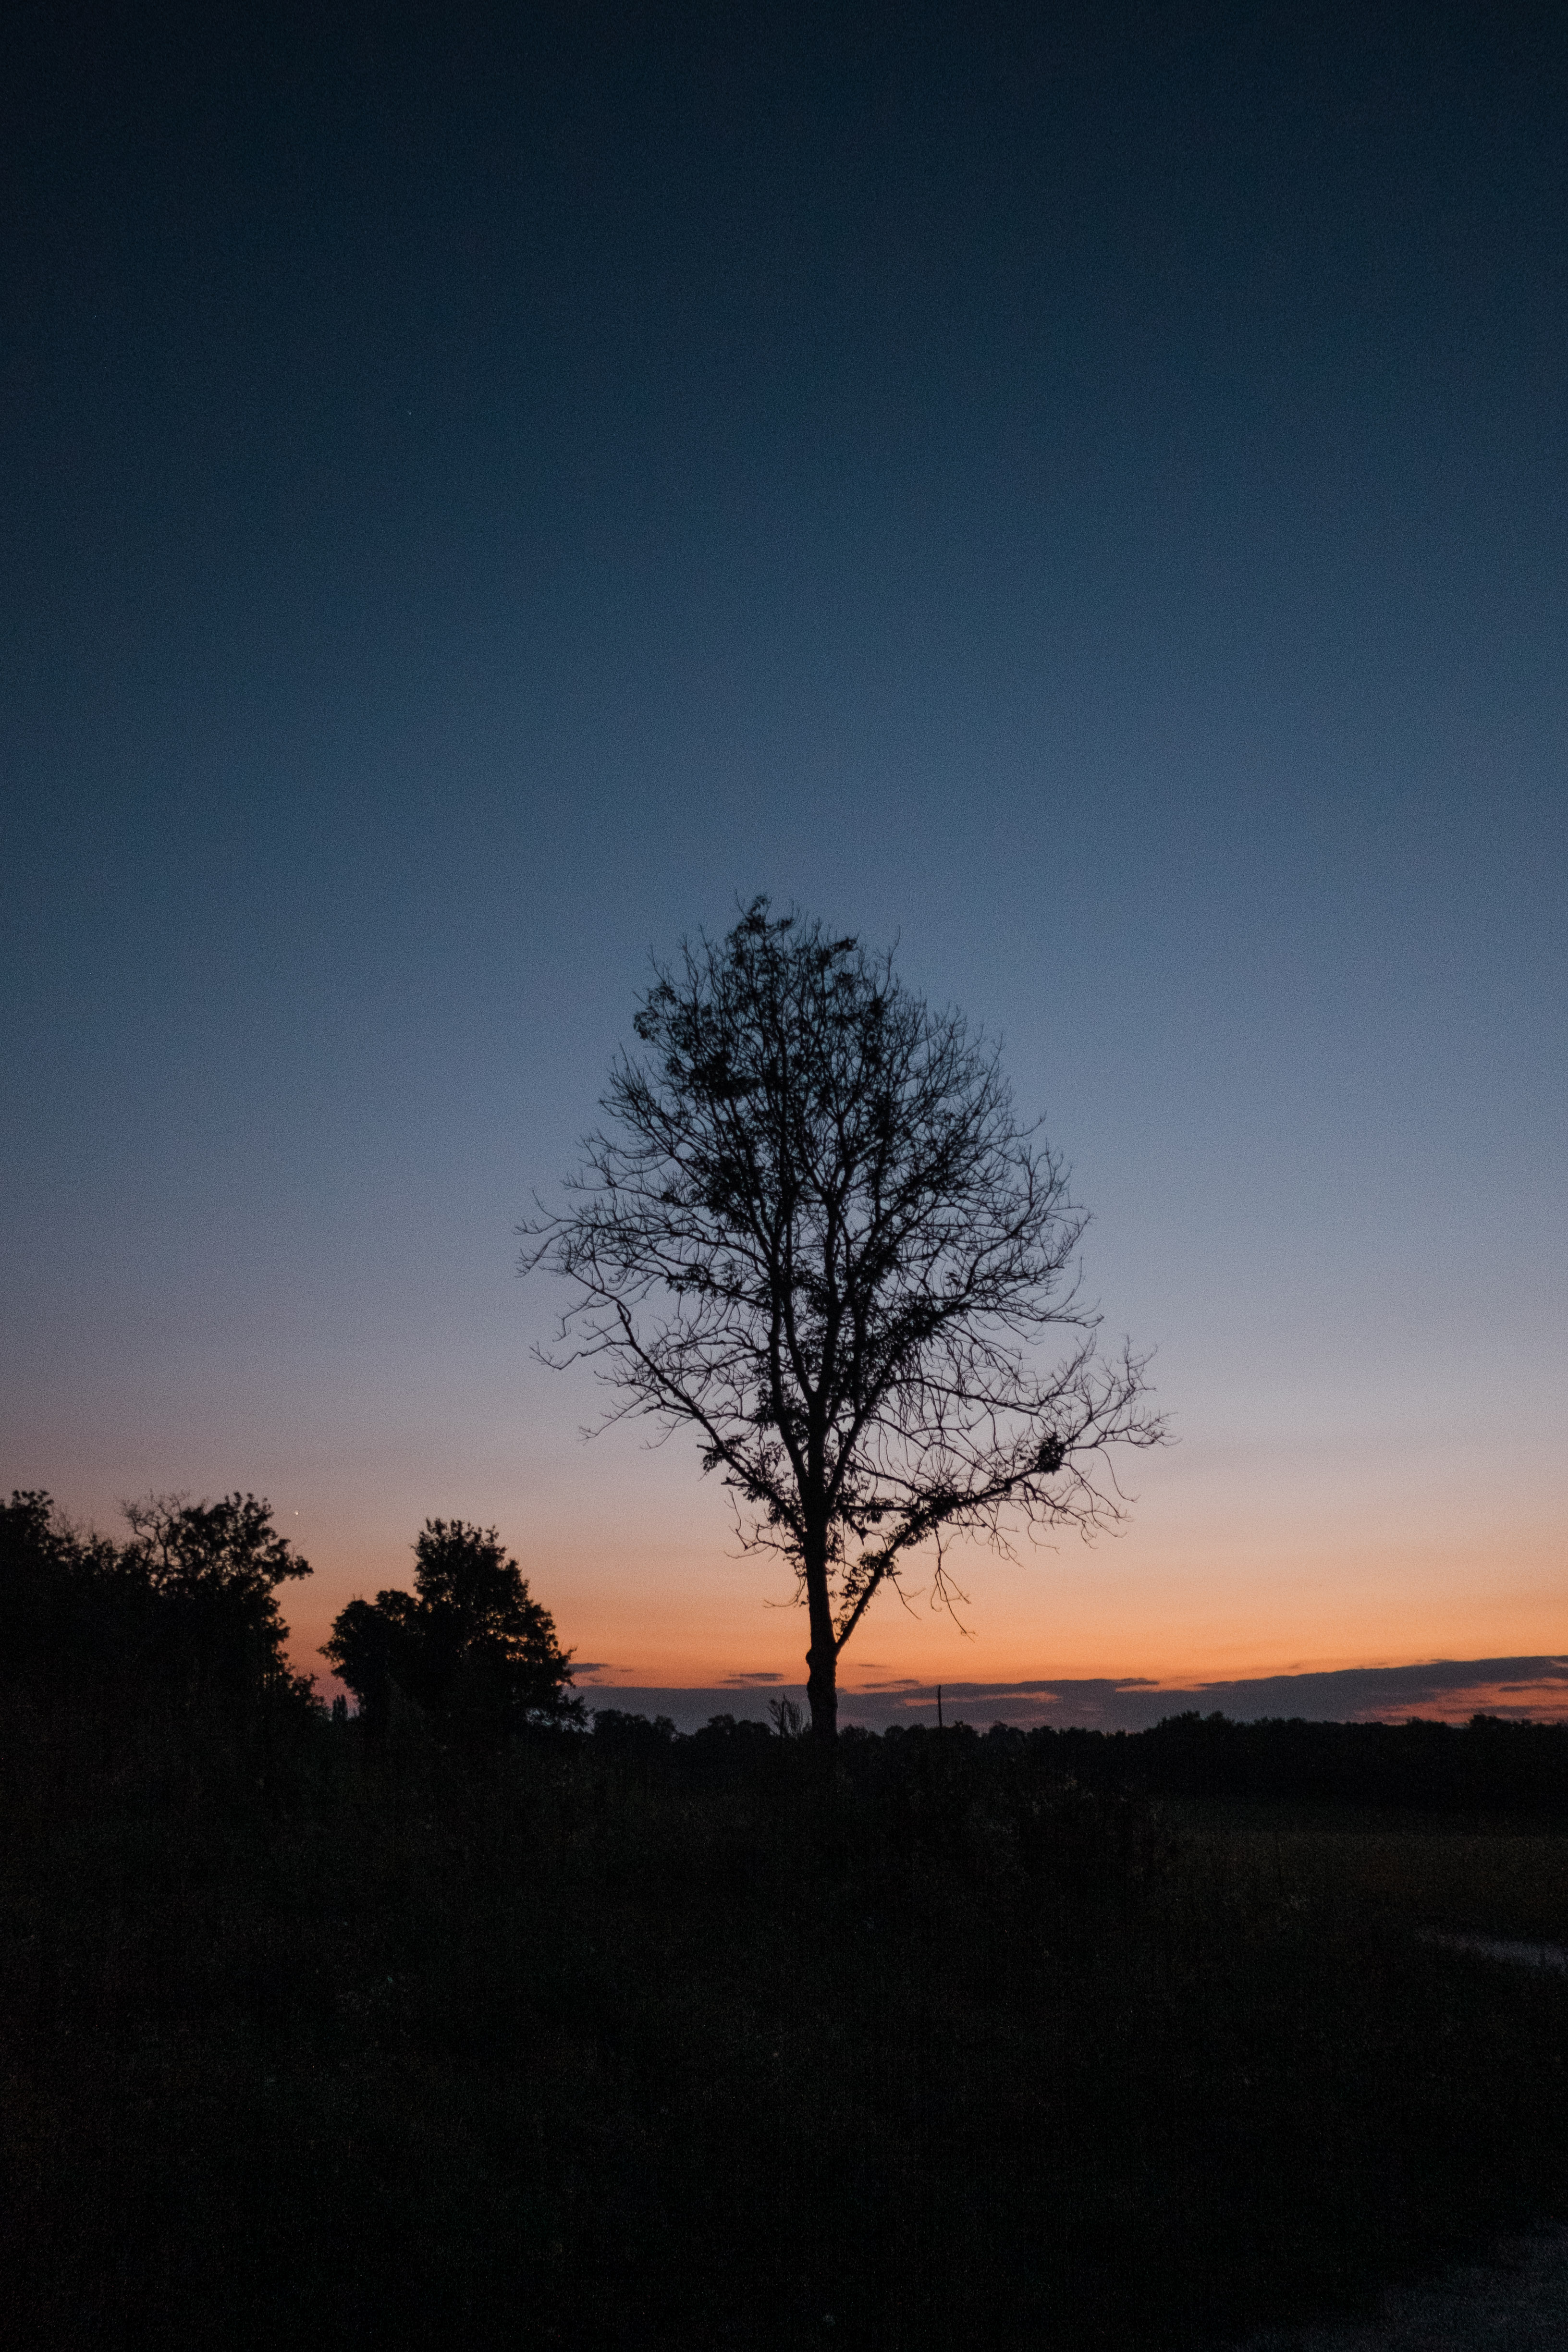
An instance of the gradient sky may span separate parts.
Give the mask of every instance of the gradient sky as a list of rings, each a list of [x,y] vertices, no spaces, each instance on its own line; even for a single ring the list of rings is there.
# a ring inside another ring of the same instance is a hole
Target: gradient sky
[[[1095,1214],[1084,1270],[1111,1332],[1151,1345],[1179,1444],[1131,1465],[1137,1510],[1119,1541],[961,1565],[964,1622],[879,1602],[844,1658],[849,1683],[1266,1677],[1451,1657],[1514,1666],[1568,1647],[1564,1200],[1568,414],[1568,17],[1531,6],[344,7],[195,10],[48,1],[13,15],[4,79],[4,1338],[0,1475],[100,1521],[147,1488],[265,1492],[319,1572],[286,1596],[303,1659],[350,1592],[405,1580],[426,1514],[496,1522],[598,1679],[647,1686],[799,1674],[805,1633],[777,1566],[734,1559],[725,1504],[682,1437],[650,1455],[628,1431],[581,1444],[592,1385],[532,1363],[554,1299],[515,1277],[514,1223],[568,1166],[655,950],[764,890],[899,950],[907,980],[992,1028]]]

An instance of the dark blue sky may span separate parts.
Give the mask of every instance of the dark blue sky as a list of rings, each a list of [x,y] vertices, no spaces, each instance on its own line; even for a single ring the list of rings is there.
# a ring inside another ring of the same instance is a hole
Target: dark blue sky
[[[5,1105],[8,1187],[3,1475],[101,1516],[142,1487],[264,1487],[320,1561],[322,1611],[355,1576],[388,1577],[426,1510],[500,1518],[564,1624],[646,1681],[780,1664],[763,1573],[721,1564],[722,1514],[686,1458],[576,1449],[590,1399],[545,1381],[526,1353],[549,1306],[513,1283],[511,1225],[567,1162],[654,947],[765,890],[887,940],[912,981],[1003,1031],[1022,1097],[1043,1107],[1098,1215],[1088,1271],[1116,1327],[1154,1341],[1184,1445],[1147,1473],[1141,1530],[1071,1598],[1037,1580],[984,1672],[1207,1672],[1559,1646],[1563,1549],[1564,572],[1568,546],[1568,25],[1548,7],[139,8],[50,5],[13,20],[5,104]],[[698,1656],[721,1582],[729,1632]]]

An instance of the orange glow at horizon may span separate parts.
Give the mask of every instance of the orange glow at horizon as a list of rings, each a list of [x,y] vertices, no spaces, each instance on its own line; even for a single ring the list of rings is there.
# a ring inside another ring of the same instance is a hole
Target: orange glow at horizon
[[[920,1684],[1138,1678],[1167,1687],[1450,1660],[1554,1655],[1568,1650],[1562,1533],[1550,1512],[1524,1516],[1486,1532],[1460,1526],[1356,1533],[1343,1523],[1310,1538],[1270,1523],[1267,1508],[1231,1525],[1183,1527],[1171,1491],[1152,1497],[1123,1537],[1086,1547],[1072,1539],[1055,1549],[1023,1546],[1012,1559],[976,1545],[953,1551],[949,1573],[966,1599],[951,1613],[932,1604],[929,1574],[911,1573],[907,1594],[879,1597],[840,1662],[846,1693],[907,1677]],[[803,1682],[806,1630],[785,1565],[766,1556],[742,1556],[711,1518],[669,1538],[610,1548],[561,1527],[512,1543],[535,1593],[553,1611],[562,1638],[596,1686],[714,1687],[753,1675]],[[408,1581],[409,1566],[384,1555],[353,1562],[320,1547],[314,1584],[289,1592],[297,1662],[309,1671],[329,1620],[352,1592]]]

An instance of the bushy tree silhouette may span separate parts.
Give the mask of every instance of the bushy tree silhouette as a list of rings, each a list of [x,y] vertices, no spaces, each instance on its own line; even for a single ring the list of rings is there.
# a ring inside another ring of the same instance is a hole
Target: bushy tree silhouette
[[[322,1653],[353,1693],[367,1721],[384,1720],[395,1691],[440,1719],[473,1729],[581,1722],[583,1702],[569,1695],[571,1656],[559,1646],[552,1615],[531,1593],[515,1560],[508,1557],[496,1529],[432,1518],[416,1541],[416,1591],[383,1590],[373,1602],[356,1598],[337,1616]]]
[[[113,1651],[124,1612],[114,1606],[115,1547],[102,1539],[84,1536],[61,1517],[48,1494],[40,1490],[16,1490],[0,1509],[0,1671],[8,1680],[50,1681]]]
[[[205,1685],[228,1692],[287,1689],[304,1696],[310,1683],[292,1675],[285,1653],[287,1628],[275,1595],[279,1583],[310,1576],[312,1568],[274,1527],[268,1503],[240,1492],[213,1502],[158,1495],[125,1507],[132,1539],[124,1544],[72,1527],[42,1491],[17,1491],[0,1510],[0,1652],[11,1675],[47,1681],[108,1670],[122,1683]]]
[[[657,975],[635,1018],[647,1057],[617,1062],[603,1103],[616,1131],[590,1137],[567,1210],[530,1223],[524,1272],[542,1262],[574,1286],[554,1365],[589,1359],[623,1396],[608,1418],[637,1413],[696,1428],[704,1462],[734,1491],[742,1543],[781,1550],[795,1570],[809,1616],[808,1690],[815,1735],[837,1733],[837,1661],[870,1602],[917,1547],[929,1547],[938,1596],[946,1597],[943,1548],[954,1535],[978,1533],[1002,1544],[1008,1523],[1091,1531],[1121,1513],[1115,1484],[1093,1474],[1108,1445],[1154,1444],[1163,1428],[1146,1402],[1143,1363],[1128,1350],[1103,1361],[1072,1274],[1086,1216],[1071,1201],[1063,1162],[1017,1119],[995,1051],[953,1011],[934,1012],[856,941],[756,899],[722,942],[701,938]],[[1058,1326],[1077,1333],[1064,1361],[1043,1368],[1033,1344]]]
[[[183,1496],[154,1496],[125,1507],[133,1538],[120,1553],[116,1573],[158,1603],[167,1642],[228,1679],[267,1683],[291,1679],[284,1651],[288,1630],[275,1594],[279,1584],[310,1576],[311,1566],[273,1526],[270,1504],[249,1494],[236,1493],[215,1502],[192,1502]]]

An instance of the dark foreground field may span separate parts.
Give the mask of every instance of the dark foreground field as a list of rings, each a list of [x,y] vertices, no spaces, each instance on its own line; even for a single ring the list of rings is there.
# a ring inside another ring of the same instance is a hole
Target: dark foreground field
[[[286,1706],[205,1721],[14,1700],[3,1717],[4,2273],[9,2341],[19,2345],[659,2346],[1211,2346],[1255,2323],[1326,2308],[1513,2223],[1568,2210],[1567,1982],[1468,1958],[1419,1939],[1424,1925],[1549,1936],[1568,1921],[1568,1843],[1549,1825],[1150,1802],[1068,1786],[1040,1747],[950,1734],[852,1741],[826,1798],[801,1745],[742,1727],[679,1743],[564,1734],[464,1753],[405,1725],[376,1739]]]

